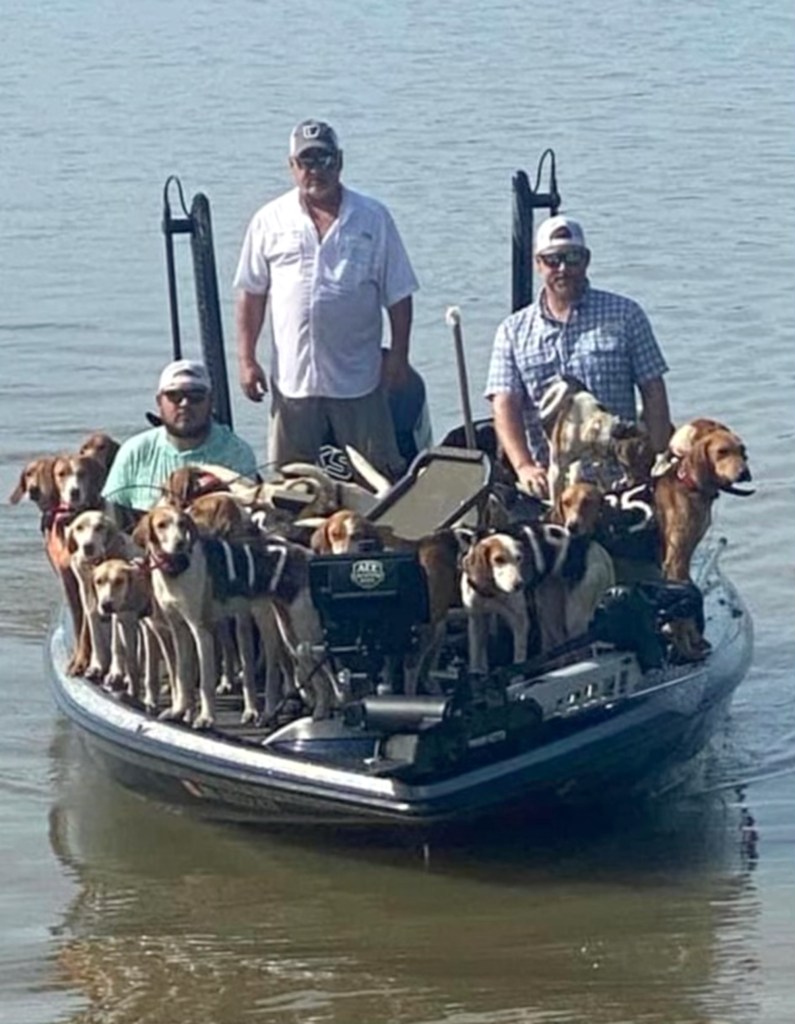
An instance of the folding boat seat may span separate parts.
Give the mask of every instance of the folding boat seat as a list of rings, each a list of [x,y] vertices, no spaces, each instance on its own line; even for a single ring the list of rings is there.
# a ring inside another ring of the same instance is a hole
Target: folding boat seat
[[[369,513],[368,519],[375,523],[391,528],[397,535],[410,540],[414,540],[440,529],[459,524],[477,526],[492,480],[492,461],[485,452],[446,446],[437,446],[421,452],[415,459],[406,473],[377,504]]]

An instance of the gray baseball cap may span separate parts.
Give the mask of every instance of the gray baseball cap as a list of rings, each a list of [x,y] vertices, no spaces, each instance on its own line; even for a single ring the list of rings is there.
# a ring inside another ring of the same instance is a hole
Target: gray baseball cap
[[[313,119],[309,119],[301,122],[293,129],[290,136],[289,155],[295,157],[310,149],[321,149],[333,153],[339,153],[339,143],[335,132],[331,126],[325,122]]]

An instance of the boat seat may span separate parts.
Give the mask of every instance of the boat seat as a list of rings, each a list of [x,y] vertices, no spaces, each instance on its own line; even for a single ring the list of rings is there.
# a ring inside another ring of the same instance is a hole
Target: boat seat
[[[478,525],[481,507],[485,501],[492,478],[492,460],[483,451],[444,446],[437,446],[421,452],[412,463],[407,472],[369,512],[368,519],[376,524],[391,528],[395,534],[408,540],[414,540],[440,529],[462,523],[472,526]]]

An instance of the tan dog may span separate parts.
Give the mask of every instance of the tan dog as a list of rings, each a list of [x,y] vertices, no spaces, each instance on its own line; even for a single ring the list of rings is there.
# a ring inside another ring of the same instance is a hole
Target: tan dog
[[[78,450],[78,455],[89,456],[99,463],[104,471],[103,485],[120,446],[119,443],[107,433],[95,432],[90,435],[83,441]]]
[[[573,535],[594,536],[600,518],[604,507],[604,494],[595,484],[580,482],[566,486],[561,493],[557,504],[553,512],[553,521],[563,526]]]
[[[224,493],[229,494],[230,490],[229,484],[225,482],[212,469],[197,465],[187,465],[172,471],[161,486],[161,504],[171,505],[176,508],[185,509],[197,498],[211,494]]]
[[[111,660],[106,682],[114,689],[126,688],[128,695],[135,700],[142,699],[148,712],[156,713],[159,693],[159,670],[162,653],[173,686],[173,654],[169,641],[167,630],[154,605],[150,570],[141,559],[133,562],[117,558],[109,558],[94,567],[92,575],[98,613],[102,618],[112,618]]]
[[[9,497],[9,503],[16,505],[25,497],[29,498],[39,509],[43,513],[52,511],[59,502],[59,496],[54,477],[54,467],[57,456],[42,456],[29,461],[20,473],[19,481]]]
[[[324,555],[357,553],[364,547],[370,546],[370,550],[382,550],[385,543],[385,533],[358,512],[346,508],[333,513],[318,524],[310,540],[310,547],[315,553]],[[307,519],[303,517],[300,521],[306,523]]]
[[[141,552],[130,539],[120,531],[112,519],[100,511],[90,509],[79,513],[65,529],[66,549],[70,556],[70,568],[76,577],[83,610],[83,623],[68,670],[72,675],[83,675],[94,681],[103,680],[110,666],[110,632],[98,613],[92,574],[95,566],[108,557],[133,557]]]
[[[210,491],[193,498],[187,509],[201,537],[221,538],[233,544],[248,544],[260,542],[262,537],[250,514],[231,493]],[[248,611],[243,610],[230,617],[217,619],[215,626],[216,636],[220,650],[221,673],[217,689],[218,693],[232,693],[239,666],[238,650],[254,650],[254,623]],[[271,614],[267,623],[267,635],[263,636],[261,652],[270,689],[281,687],[272,677],[281,671],[281,645],[276,622]],[[260,630],[266,628],[266,617],[264,613],[260,619]],[[269,664],[268,658],[275,659],[276,664]],[[238,643],[236,647],[234,636],[236,631]]]
[[[655,481],[654,494],[655,512],[660,531],[662,572],[666,579],[689,582],[692,555],[709,527],[713,502],[722,493],[748,494],[735,487],[752,479],[744,444],[738,436],[721,425],[710,425],[708,421],[694,421],[689,433],[682,428],[680,436],[688,438],[685,454],[678,456],[674,464]],[[680,656],[689,660],[703,656],[706,649],[693,621],[674,623],[674,642]]]
[[[537,616],[543,652],[585,632],[603,591],[614,583],[612,560],[602,547],[583,535],[572,535],[565,527],[555,524],[528,523],[477,538],[463,558],[461,588],[463,603],[469,614],[470,670],[482,674],[489,670],[487,653],[488,615],[499,614],[510,626],[513,637],[513,663],[520,664],[527,659],[528,635],[532,611]]]
[[[210,567],[211,541],[202,541],[195,525],[186,513],[164,506],[151,509],[137,526],[135,536],[145,543],[152,571],[154,597],[170,626],[174,640],[176,665],[175,696],[171,707],[160,717],[190,719],[193,714],[193,682],[189,674],[192,647],[198,656],[200,709],[192,724],[199,729],[213,726],[215,715],[215,652],[213,626],[218,619],[247,611],[252,615],[264,639],[268,640],[271,609],[275,606],[286,644],[297,661],[322,639],[322,629],[309,592],[307,551],[282,541],[262,542],[238,552],[248,567],[247,585],[251,595],[235,596],[231,587],[223,595],[215,585]],[[316,718],[329,716],[334,682],[324,667],[313,662],[302,679],[311,692]],[[253,721],[256,717],[253,649],[240,649],[243,667],[244,721]],[[274,715],[280,699],[281,675],[266,680],[265,717]],[[236,559],[232,546],[220,540],[216,542],[231,564]],[[278,665],[278,655],[267,659],[268,664]]]
[[[70,569],[71,556],[66,545],[64,530],[72,515],[69,509],[62,509],[60,503],[60,494],[55,482],[54,469],[59,456],[52,455],[39,457],[28,462],[22,471],[18,483],[9,498],[10,504],[17,504],[26,496],[37,506],[41,513],[41,529],[48,560],[60,583],[62,592],[70,617],[75,644],[83,628],[83,609],[76,577]]]
[[[656,477],[664,474],[690,453],[696,443],[708,434],[716,430],[731,432],[728,427],[718,421],[707,418],[697,418],[674,429],[665,452],[660,454],[653,465],[652,476]]]
[[[59,504],[63,508],[76,512],[92,508],[101,508],[105,505],[101,493],[105,475],[103,465],[91,456],[74,454],[57,456],[53,466],[53,473]]]

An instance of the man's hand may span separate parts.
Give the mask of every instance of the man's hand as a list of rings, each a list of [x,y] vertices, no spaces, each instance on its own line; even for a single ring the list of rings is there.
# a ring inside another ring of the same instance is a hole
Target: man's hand
[[[254,360],[239,362],[239,376],[241,388],[246,397],[255,402],[261,402],[268,390],[266,374],[262,366]]]
[[[515,470],[517,477],[517,486],[532,496],[543,499],[548,497],[549,492],[546,467],[531,463],[525,463]]]
[[[389,391],[399,390],[407,385],[409,380],[409,366],[407,358],[396,353],[393,349],[384,350],[382,361],[381,384]]]

